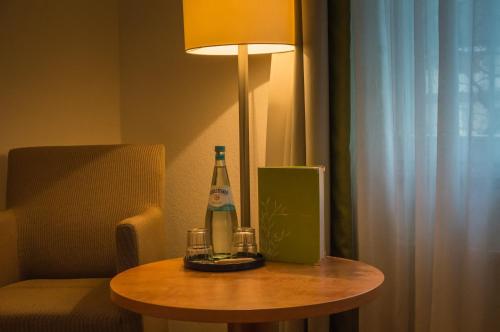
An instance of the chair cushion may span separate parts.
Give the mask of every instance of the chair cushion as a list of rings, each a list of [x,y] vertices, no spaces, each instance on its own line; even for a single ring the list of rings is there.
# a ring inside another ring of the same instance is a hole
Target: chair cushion
[[[19,282],[0,288],[0,331],[18,332],[35,332],[39,331],[62,332],[104,332],[125,331],[129,332],[142,331],[142,325],[140,316],[123,310],[111,303],[109,296],[109,279],[96,278],[94,279],[36,279]]]

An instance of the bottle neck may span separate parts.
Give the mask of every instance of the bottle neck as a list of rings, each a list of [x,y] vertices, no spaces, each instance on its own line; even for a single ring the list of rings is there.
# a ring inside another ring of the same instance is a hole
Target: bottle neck
[[[223,152],[216,152],[215,157],[215,165],[218,166],[225,166],[225,153]]]
[[[229,180],[224,156],[224,152],[216,152],[215,159],[215,165],[212,180],[212,186],[222,185],[223,186],[229,186]]]
[[[220,166],[218,167],[226,166],[225,159],[217,159],[216,157],[215,162],[215,166]]]

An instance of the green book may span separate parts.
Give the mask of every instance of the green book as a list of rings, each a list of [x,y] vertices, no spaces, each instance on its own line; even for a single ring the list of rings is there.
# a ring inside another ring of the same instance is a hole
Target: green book
[[[268,261],[276,261],[309,264],[314,264],[324,257],[326,252],[325,243],[324,220],[324,167],[264,167],[258,169],[259,217],[259,239],[260,251]]]

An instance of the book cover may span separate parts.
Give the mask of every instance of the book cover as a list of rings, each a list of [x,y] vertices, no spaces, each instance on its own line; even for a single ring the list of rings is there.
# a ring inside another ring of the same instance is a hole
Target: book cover
[[[324,207],[324,167],[264,167],[258,169],[259,217],[259,239],[260,251],[268,261],[275,261],[309,264],[315,264],[325,256]]]

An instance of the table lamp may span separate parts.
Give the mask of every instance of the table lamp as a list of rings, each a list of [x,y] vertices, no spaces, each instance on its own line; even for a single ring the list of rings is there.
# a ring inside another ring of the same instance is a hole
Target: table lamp
[[[242,227],[250,227],[250,181],[249,158],[249,121],[248,98],[248,54],[267,54],[293,51],[295,42],[294,0],[183,0],[184,32],[186,53],[205,55],[238,55],[239,111],[240,180],[241,223]]]

